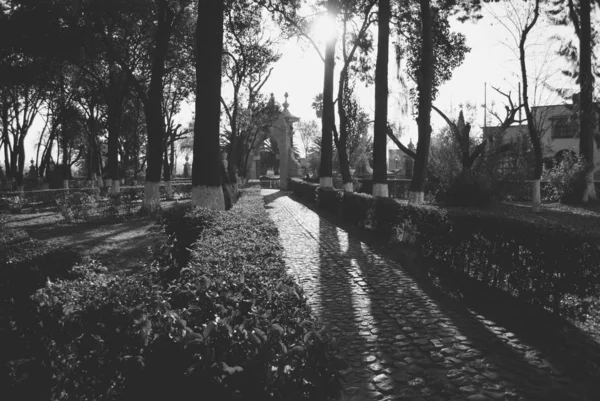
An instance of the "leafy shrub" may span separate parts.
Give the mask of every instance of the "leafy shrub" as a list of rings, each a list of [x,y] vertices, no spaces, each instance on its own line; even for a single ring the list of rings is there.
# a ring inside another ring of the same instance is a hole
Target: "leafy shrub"
[[[486,284],[503,290],[525,301],[541,305],[557,313],[561,310],[565,296],[574,296],[582,300],[591,295],[598,295],[600,280],[600,238],[595,234],[560,225],[537,221],[525,221],[520,218],[473,211],[453,211],[451,215],[453,230],[445,245],[438,243],[435,249],[431,248],[430,255],[455,271],[478,279]]]
[[[317,202],[319,207],[332,213],[337,214],[341,211],[341,207],[342,191],[337,190],[332,188],[317,188]]]
[[[6,198],[9,210],[13,213],[21,213],[22,209],[24,206],[25,201],[23,197],[21,196],[13,196]]]
[[[414,205],[401,201],[390,198],[376,198],[374,207],[375,223],[377,230],[386,237],[391,237],[393,230],[397,227],[407,226],[408,220],[418,233],[416,240],[419,246],[427,246],[423,243],[431,243],[437,240],[442,241],[450,233],[451,229],[445,213],[440,209],[436,207],[424,205]]]
[[[64,192],[56,201],[57,206],[59,211],[66,221],[70,221],[74,219],[84,219],[90,216],[95,208],[96,194],[85,191],[76,191],[74,192]]]
[[[107,199],[104,204],[103,213],[106,217],[113,218],[119,218],[119,210],[121,206],[122,202],[122,198],[121,193],[109,193]]]
[[[372,227],[374,223],[374,214],[375,198],[368,194],[356,193],[343,193],[341,203],[342,214],[345,219],[362,227]]]
[[[190,247],[200,236],[204,229],[215,224],[216,213],[213,210],[205,208],[196,208],[192,209],[182,206],[174,206],[163,214],[159,221],[167,238],[167,240],[160,251],[161,256],[156,255],[164,266],[173,267],[178,271],[188,263],[190,258]]]
[[[29,393],[37,390],[39,374],[43,367],[38,362],[42,352],[39,345],[39,330],[35,329],[36,322],[35,307],[30,297],[36,290],[43,287],[48,280],[53,281],[59,278],[72,277],[70,268],[80,259],[76,252],[51,248],[43,242],[31,238],[23,231],[5,227],[0,233],[0,342],[3,346],[0,355],[0,391],[5,399],[49,399]],[[19,397],[12,397],[11,393],[18,388],[27,392],[19,391]],[[12,385],[5,389],[8,380]],[[33,382],[27,379],[32,378]]]
[[[172,233],[195,227],[199,221],[204,225],[197,241],[193,244],[190,261],[176,278],[166,280],[159,263],[128,277],[98,273],[98,266],[82,265],[72,269],[78,279],[51,281],[32,298],[36,307],[27,332],[30,342],[39,344],[36,362],[40,367],[37,374],[29,377],[27,389],[35,389],[37,398],[69,400],[124,399],[186,399],[190,396],[219,400],[280,400],[295,399],[326,400],[340,397],[338,369],[346,367],[335,358],[334,342],[311,315],[303,292],[286,273],[276,227],[266,213],[259,190],[253,189],[245,192],[240,201],[229,212],[216,212],[179,210],[183,220],[196,220],[172,227]]]
[[[125,188],[121,188],[120,197],[121,195],[121,202],[125,209],[127,215],[132,215],[137,204],[141,200],[144,194],[134,188]]]
[[[597,234],[536,220],[525,220],[521,217],[501,215],[483,210],[460,208],[452,208],[447,211],[433,206],[417,206],[389,198],[374,198],[369,195],[352,193],[342,193],[342,214],[347,220],[369,229],[374,229],[393,242],[400,240],[414,244],[420,257],[428,261],[443,274],[452,274],[474,278],[491,287],[495,287],[524,301],[542,306],[557,313],[568,313],[565,300],[571,297],[569,308],[586,303],[585,299],[591,296],[600,297],[600,238]]]
[[[311,183],[310,183],[295,178],[291,180],[292,186],[292,190],[295,196],[297,196],[311,203],[316,202],[317,198],[317,190],[320,185]]]
[[[67,194],[83,192],[95,196],[99,195],[99,190],[95,188],[62,189],[55,189],[39,190],[19,192],[8,192],[3,194],[9,197],[14,196],[18,196],[22,197],[25,206],[35,204],[42,206],[56,206],[56,199],[62,198]]]
[[[567,203],[571,203],[579,201],[583,192],[584,176],[586,169],[586,164],[583,157],[577,157],[573,152],[565,152],[562,157],[551,169],[544,171],[543,180],[548,181],[552,201],[553,200]]]

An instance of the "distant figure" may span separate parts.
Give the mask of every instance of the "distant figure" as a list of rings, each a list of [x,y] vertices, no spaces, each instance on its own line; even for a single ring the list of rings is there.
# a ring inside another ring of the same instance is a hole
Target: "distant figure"
[[[190,176],[189,171],[190,165],[188,161],[189,159],[189,158],[186,154],[185,160],[187,161],[184,163],[183,174],[183,178],[189,178]]]

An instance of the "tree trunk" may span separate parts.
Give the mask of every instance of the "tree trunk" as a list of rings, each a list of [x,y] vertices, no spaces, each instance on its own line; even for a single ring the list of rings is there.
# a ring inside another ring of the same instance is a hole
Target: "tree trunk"
[[[597,198],[593,179],[594,175],[594,149],[593,126],[593,79],[591,63],[591,46],[592,42],[591,35],[591,7],[590,0],[580,0],[580,20],[581,26],[580,49],[580,122],[580,132],[579,153],[586,161],[586,188],[581,199],[584,203]]]
[[[163,164],[162,121],[160,97],[158,102],[152,101],[149,95],[145,110],[148,136],[146,153],[147,165],[145,183],[144,202],[142,207],[146,213],[151,213],[160,208],[159,186],[161,177],[161,172]]]
[[[145,213],[151,213],[160,208],[159,187],[163,158],[164,121],[162,117],[163,78],[165,73],[165,63],[171,32],[171,24],[174,17],[172,12],[169,8],[166,0],[159,0],[158,22],[155,41],[155,47],[152,58],[151,77],[147,97],[144,106],[147,127],[147,151],[146,155],[147,165],[144,199],[142,208]]]
[[[348,84],[348,75],[346,65],[340,75],[338,94],[338,104],[339,126],[339,137],[335,142],[338,152],[338,156],[344,191],[347,192],[353,192],[353,186],[349,162],[347,147],[348,130],[347,129],[348,124],[346,112],[344,105],[344,93]]]
[[[379,0],[377,57],[375,75],[375,114],[373,148],[373,196],[388,197],[387,174],[387,128],[388,90],[389,37],[390,5],[390,0]]]
[[[411,179],[409,199],[411,203],[419,204],[423,202],[429,152],[431,136],[431,127],[430,123],[431,117],[432,94],[434,71],[433,30],[432,12],[430,6],[429,0],[420,0],[420,4],[422,25],[422,35],[423,39],[419,70],[417,74],[417,83],[419,94],[417,123],[418,125],[418,141],[412,181]]]
[[[18,146],[16,150],[17,156],[18,156],[17,169],[15,176],[18,186],[22,186],[23,184],[24,173],[25,159],[25,154],[24,141],[25,135],[21,134],[18,141]]]
[[[321,187],[333,187],[332,171],[333,153],[333,129],[335,121],[333,98],[336,40],[335,37],[326,42],[324,69],[323,102],[322,125],[321,160],[319,174]],[[327,4],[327,9],[328,13],[333,20],[337,17],[337,11],[336,0],[329,0]],[[284,149],[279,151],[286,151]]]
[[[171,176],[175,174],[176,170],[175,157],[175,141],[172,141],[170,145],[170,153],[169,158],[170,156],[170,172]]]
[[[227,169],[229,182],[234,196],[237,196],[238,192],[238,166],[240,162],[241,150],[242,141],[232,137],[233,141],[229,143],[231,144],[229,153],[227,156]]]
[[[348,155],[347,150],[347,133],[343,134],[342,135],[340,131],[340,136],[338,150],[338,156],[340,167],[340,172],[342,177],[343,187],[345,192],[353,192],[353,186],[352,177],[350,172]]]
[[[118,150],[119,130],[119,98],[118,100],[119,85],[116,67],[113,63],[110,67],[109,76],[109,85],[107,91],[107,103],[108,137],[108,178],[112,184],[112,193],[119,193],[119,188],[118,184],[119,180]]]
[[[204,56],[196,59],[196,78],[197,92],[195,110],[195,114],[192,177],[192,206],[202,206],[217,210],[224,210],[225,206],[220,174],[221,164],[220,150],[219,146],[221,82],[224,8],[222,0],[198,0],[198,16],[196,28],[196,53]]]
[[[540,0],[536,0],[534,12],[534,17],[530,23],[523,29],[519,43],[519,54],[522,85],[522,92],[523,104],[525,111],[527,122],[528,131],[534,152],[535,163],[532,187],[532,212],[536,213],[540,211],[541,207],[541,203],[540,180],[542,175],[543,167],[541,141],[537,129],[535,122],[535,118],[530,107],[528,95],[528,82],[526,64],[526,56],[525,51],[527,36],[536,23],[539,16],[539,6]]]
[[[167,200],[172,200],[174,196],[173,197],[173,192],[171,182],[171,169],[169,163],[168,146],[169,145],[165,144],[163,162],[163,178],[165,186],[165,192]]]

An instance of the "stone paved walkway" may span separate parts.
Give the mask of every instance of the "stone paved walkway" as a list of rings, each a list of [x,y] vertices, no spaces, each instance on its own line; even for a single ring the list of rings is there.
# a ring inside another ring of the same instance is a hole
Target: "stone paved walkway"
[[[395,262],[382,256],[301,204],[291,199],[283,192],[264,190],[266,207],[279,229],[288,270],[304,288],[314,311],[340,339],[341,356],[351,365],[344,373],[345,400],[483,400],[600,400],[600,395],[592,384],[561,371],[540,352],[495,323],[470,311],[458,301],[450,300],[440,303],[430,296]]]

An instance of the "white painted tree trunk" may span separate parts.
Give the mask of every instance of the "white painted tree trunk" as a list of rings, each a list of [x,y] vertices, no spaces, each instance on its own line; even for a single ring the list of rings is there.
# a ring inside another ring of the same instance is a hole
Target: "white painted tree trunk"
[[[323,188],[333,188],[333,181],[332,177],[320,177],[320,187]]]
[[[109,179],[104,180],[104,184],[108,189],[109,192],[113,191],[112,190],[112,179],[108,178]]]
[[[204,207],[209,208],[215,210],[225,210],[225,203],[224,199],[223,190],[219,185],[219,187],[197,186],[192,186],[192,207]]]
[[[424,202],[424,192],[420,191],[409,191],[409,204],[418,205],[422,205]]]
[[[540,179],[537,179],[532,181],[532,212],[535,213],[539,213],[541,210],[541,190]]]
[[[373,186],[373,191],[372,195],[374,196],[385,197],[389,197],[388,187],[388,183],[374,183]]]
[[[155,211],[160,208],[160,187],[159,182],[154,182],[146,181],[144,191],[144,199],[142,207],[147,213],[151,213]]]
[[[69,181],[70,180],[66,179],[64,180],[63,181],[63,188],[65,189],[69,189]]]
[[[169,200],[173,200],[174,198],[173,190],[171,181],[165,181],[165,189],[166,199]]]
[[[118,180],[112,180],[111,191],[114,194],[120,193],[120,181]]]
[[[353,183],[351,182],[347,183],[345,183],[343,184],[343,188],[344,192],[354,192],[353,187]]]
[[[591,200],[595,200],[597,199],[597,195],[595,190],[594,177],[594,171],[587,173],[585,178],[586,182],[586,188],[583,194],[583,198],[582,199],[583,203],[587,203]]]

